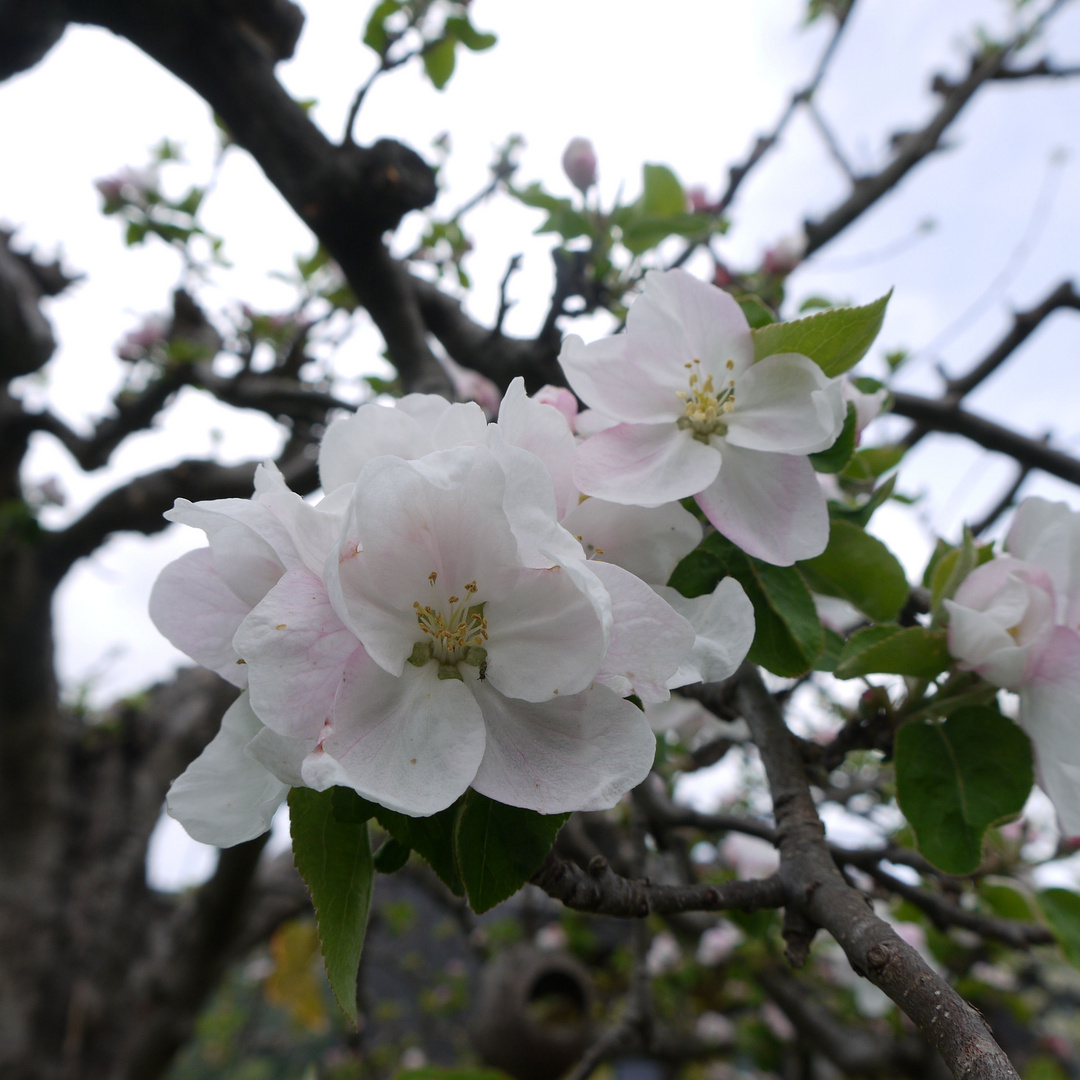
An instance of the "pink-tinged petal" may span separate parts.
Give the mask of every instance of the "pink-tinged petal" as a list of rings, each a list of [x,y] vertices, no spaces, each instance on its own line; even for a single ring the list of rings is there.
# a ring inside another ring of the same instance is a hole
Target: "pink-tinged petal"
[[[685,661],[667,685],[672,688],[698,682],[716,682],[730,677],[746,657],[755,635],[755,622],[753,606],[742,587],[735,579],[729,577],[721,580],[710,595],[687,599],[669,586],[658,587],[656,591],[678,612],[689,621],[695,633],[695,641]]]
[[[574,432],[579,436],[585,438],[617,425],[619,421],[595,409],[587,409],[579,412]]]
[[[418,421],[420,428],[425,431],[433,430],[445,412],[451,408],[451,403],[439,394],[411,393],[397,400],[393,407],[399,412],[406,414]]]
[[[1053,803],[1065,835],[1070,838],[1080,837],[1080,632],[1066,627],[1057,627],[1045,646],[1040,648],[1031,681],[1020,690],[1020,724],[1033,742],[1036,762],[1037,781]]]
[[[478,589],[473,602],[480,603],[504,595],[514,582],[518,566],[518,544],[503,510],[505,474],[492,453],[484,447],[463,447],[434,453],[414,462],[384,456],[369,463],[360,476],[343,526],[345,541],[339,556],[328,559],[326,581],[331,601],[343,622],[352,629],[374,659],[391,674],[399,675],[416,642],[422,638],[414,602],[449,613],[451,594],[465,599],[464,586],[476,580]]]
[[[684,413],[685,405],[676,392],[687,390],[688,376],[682,363],[693,358],[680,356],[675,363],[663,364],[657,357],[647,355],[631,360],[627,334],[620,334],[587,344],[577,335],[569,335],[564,339],[559,361],[570,385],[578,396],[591,407],[621,422],[638,423],[673,422]]]
[[[674,390],[686,390],[687,376],[683,364],[698,358],[707,374],[717,375],[727,370],[726,362],[731,359],[738,374],[754,362],[754,350],[749,325],[739,305],[730,294],[679,269],[669,271],[651,271],[646,275],[644,290],[631,306],[627,320],[627,334],[630,354],[651,360],[653,365],[670,364]]]
[[[840,381],[827,378],[819,366],[805,356],[794,354],[779,354],[764,358],[737,377],[735,383],[735,409],[727,415],[727,444],[753,450],[793,454],[805,454],[825,449],[833,443],[843,427],[845,414]]]
[[[275,812],[285,798],[289,789],[261,764],[245,753],[245,746],[262,730],[262,724],[251,710],[246,695],[241,695],[225,714],[219,732],[202,753],[171,786],[166,797],[167,813],[182,824],[192,839],[221,847],[229,847],[261,835],[268,829]]]
[[[227,587],[215,568],[210,548],[201,548],[187,553],[165,567],[154,584],[149,601],[150,617],[160,632],[174,645],[197,662],[241,689],[247,685],[247,672],[232,644],[233,634],[251,609]]]
[[[498,427],[507,442],[537,456],[544,464],[551,477],[556,499],[556,516],[561,519],[576,499],[577,492],[573,482],[573,465],[575,440],[563,414],[556,409],[529,398],[525,393],[524,380],[519,377],[511,383],[502,401],[499,413]]]
[[[252,707],[263,723],[281,734],[295,738],[315,740],[331,713],[347,659],[362,646],[333,610],[322,580],[303,568],[288,572],[252,611],[237,630],[233,643],[248,671]]]
[[[609,808],[647,776],[655,755],[655,739],[642,711],[601,684],[568,698],[557,698],[537,704],[508,699],[484,683],[476,691],[488,733],[483,759],[471,785],[479,792],[497,801],[547,814]]]
[[[321,486],[328,493],[341,485],[354,482],[363,466],[376,457],[389,454],[408,459],[420,456],[431,449],[430,428],[426,428],[405,410],[370,403],[360,407],[354,415],[334,421],[327,429],[320,444],[318,463]]]
[[[427,816],[446,808],[462,794],[473,779],[484,753],[485,731],[481,712],[470,686],[455,679],[439,680],[437,664],[429,663],[420,668],[408,664],[400,678],[388,674],[361,652],[351,658],[335,705],[332,731],[303,763],[302,773],[307,784],[319,790],[338,784],[351,786],[366,798],[395,811],[412,816]]]
[[[207,534],[216,569],[232,593],[253,607],[288,567],[299,565],[300,559],[286,527],[275,515],[270,507],[251,500],[227,499],[194,503],[178,498],[173,508],[164,515],[167,519],[201,529]]]
[[[613,625],[607,650],[596,679],[623,697],[634,693],[646,704],[668,699],[668,683],[692,649],[695,639],[694,629],[687,620],[643,581],[621,567],[595,560],[589,565],[610,593],[612,603]]]
[[[976,672],[995,685],[1015,690],[1025,681],[1030,647],[1020,647],[1005,629],[984,613],[964,607],[950,600],[945,600],[944,604],[949,614],[949,653],[958,659],[962,668]]]
[[[1020,559],[1044,568],[1052,581],[1058,598],[1058,621],[1075,627],[1080,621],[1080,514],[1061,502],[1053,502],[1037,497],[1024,499],[1016,513],[1005,544],[1010,553]]]
[[[571,432],[576,431],[576,422],[578,414],[578,403],[576,397],[571,391],[564,387],[546,384],[531,396],[534,401],[554,407],[563,417]]]
[[[486,679],[503,694],[528,701],[544,701],[558,694],[573,695],[584,689],[594,678],[606,651],[610,621],[610,598],[598,578],[584,563],[521,570],[510,593],[490,600],[485,609],[490,632],[487,648]]]
[[[758,452],[728,445],[723,450],[723,464],[716,482],[697,496],[698,504],[716,528],[750,555],[776,565],[790,565],[798,560],[811,558],[823,552],[828,542],[829,527],[826,500],[808,457]]]
[[[587,555],[600,554],[603,561],[620,566],[648,583],[665,583],[680,560],[701,542],[703,530],[698,520],[677,501],[653,508],[620,505],[596,498],[587,498],[572,509],[561,522],[567,531],[579,537]]]
[[[303,565],[313,573],[320,574],[329,553],[336,549],[344,511],[349,495],[349,485],[340,486],[328,497],[316,504],[308,503],[288,487],[283,476],[272,461],[258,467],[255,474],[255,498],[263,505],[267,506],[284,525]]]
[[[720,451],[697,440],[673,423],[660,424],[620,424],[588,438],[578,446],[574,466],[574,481],[583,493],[605,499],[615,503],[654,507],[697,494],[714,482],[721,465]]]

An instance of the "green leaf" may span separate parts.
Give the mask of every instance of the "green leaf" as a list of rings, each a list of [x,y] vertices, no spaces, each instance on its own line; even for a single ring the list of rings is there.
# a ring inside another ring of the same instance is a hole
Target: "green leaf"
[[[687,597],[710,593],[721,578],[732,575],[742,585],[754,607],[756,630],[748,658],[780,676],[797,676],[811,669],[824,648],[824,635],[813,601],[801,574],[795,567],[778,567],[750,557],[719,533],[711,533],[701,546],[682,560],[673,573],[669,583]]]
[[[682,185],[671,169],[664,165],[645,163],[643,167],[643,193],[639,206],[643,216],[666,217],[685,214],[687,210],[687,201]],[[701,223],[697,218],[699,228]]]
[[[865,628],[854,633],[846,643],[834,673],[839,679],[847,679],[869,674],[896,674],[928,679],[933,678],[949,667],[951,663],[945,631],[932,631],[920,626],[902,627],[893,623]]]
[[[693,239],[704,239],[716,229],[716,220],[687,213],[673,215],[634,215],[622,228],[621,237],[623,245],[634,254],[640,254],[655,246],[671,235],[678,235]]]
[[[823,627],[825,645],[824,650],[814,666],[814,670],[828,672],[833,672],[839,660],[845,642],[842,636],[828,627]]]
[[[357,1020],[356,991],[359,963],[370,908],[374,871],[366,822],[341,822],[334,816],[332,791],[318,792],[305,788],[293,788],[289,794],[290,825],[295,863],[310,892],[315,910],[322,951],[331,987],[340,1006],[354,1025]]]
[[[752,330],[776,322],[776,317],[773,311],[757,296],[749,293],[736,298]]]
[[[856,440],[857,414],[855,406],[849,402],[843,427],[832,446],[825,450],[810,454],[808,458],[816,471],[829,474],[841,472],[849,462],[854,451]]]
[[[970,531],[965,528],[964,538],[961,545],[945,553],[937,560],[931,573],[929,585],[931,595],[930,608],[935,615],[941,607],[943,600],[952,598],[960,585],[973,570],[990,560],[993,555],[992,545],[976,545]]]
[[[851,459],[843,470],[843,476],[852,480],[863,481],[875,479],[898,465],[906,453],[908,448],[901,444],[860,448],[853,454]]]
[[[392,836],[388,836],[373,855],[373,864],[376,871],[385,874],[391,874],[402,868],[408,860],[411,849],[398,841]]]
[[[385,21],[388,17],[401,9],[402,5],[400,0],[383,0],[374,9],[369,17],[363,36],[363,42],[381,56],[385,55],[389,44],[389,37],[384,26]]]
[[[392,1080],[508,1080],[508,1075],[498,1069],[479,1067],[464,1067],[460,1068],[430,1065],[416,1069],[399,1072],[394,1076]]]
[[[479,914],[514,894],[542,864],[568,814],[546,815],[500,803],[469,789],[455,832],[455,846],[459,868],[472,909]]]
[[[436,89],[443,89],[452,75],[455,67],[455,53],[456,39],[452,37],[444,37],[426,47],[422,55],[425,70]]]
[[[902,726],[895,737],[897,799],[915,833],[920,853],[946,873],[969,874],[980,866],[983,836],[987,828],[1020,814],[1033,785],[1031,743],[1016,724],[992,708],[975,706],[955,711],[945,722],[912,721]]]
[[[451,16],[446,19],[445,26],[446,32],[453,34],[467,48],[472,51],[482,51],[490,48],[496,44],[497,36],[491,33],[478,31],[471,23],[467,16]]]
[[[376,808],[375,816],[381,825],[402,845],[416,851],[429,864],[439,877],[455,895],[462,896],[465,890],[455,862],[454,849],[454,826],[462,804],[460,800],[449,808],[429,817],[415,818],[388,810],[380,806]]]
[[[839,597],[849,602],[876,622],[889,622],[895,618],[907,600],[909,589],[904,571],[898,560],[881,541],[850,522],[835,519],[831,522],[828,546],[821,555],[798,564],[811,590],[829,596]]]
[[[779,353],[797,353],[807,356],[816,362],[828,376],[836,376],[849,370],[866,354],[880,331],[888,301],[892,291],[869,305],[851,308],[832,308],[796,321],[772,324],[752,331],[756,360]]]
[[[1080,967],[1080,895],[1070,890],[1062,888],[1051,888],[1038,893],[1036,897],[1041,910],[1067,958],[1075,966]]]
[[[993,914],[1007,919],[1019,921],[1030,921],[1036,917],[1031,895],[1021,889],[1016,881],[1006,879],[986,877],[977,883],[977,893]]]
[[[848,506],[835,501],[829,501],[829,513],[831,518],[846,520],[861,527],[865,528],[875,511],[891,496],[896,483],[895,474],[874,490],[870,497],[863,503],[857,506]]]

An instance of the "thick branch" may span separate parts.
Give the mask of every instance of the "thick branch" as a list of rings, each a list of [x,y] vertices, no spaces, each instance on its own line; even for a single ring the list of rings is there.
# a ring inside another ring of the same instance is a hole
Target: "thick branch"
[[[1010,456],[1023,467],[1040,470],[1075,484],[1080,484],[1080,461],[1039,441],[1026,437],[995,423],[960,409],[957,405],[902,392],[893,392],[893,413],[913,420],[927,430],[964,436],[984,448]]]
[[[865,975],[898,1004],[940,1054],[956,1077],[974,1080],[1017,1080],[1016,1072],[989,1033],[981,1017],[886,924],[874,914],[865,897],[847,884],[835,865],[824,840],[824,828],[816,812],[799,751],[779,709],[754,667],[745,664],[738,674],[738,702],[760,752],[772,794],[781,858],[780,874],[789,907],[795,907],[810,923],[826,929],[840,944],[856,972]]]

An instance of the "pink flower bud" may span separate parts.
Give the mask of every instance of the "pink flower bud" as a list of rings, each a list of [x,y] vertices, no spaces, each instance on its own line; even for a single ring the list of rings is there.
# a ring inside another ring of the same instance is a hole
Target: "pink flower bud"
[[[562,164],[565,173],[575,187],[584,194],[597,180],[597,158],[592,142],[586,138],[578,137],[570,140],[563,155]]]
[[[703,185],[696,185],[685,190],[689,209],[693,213],[711,213],[717,208],[710,200],[707,192]]]

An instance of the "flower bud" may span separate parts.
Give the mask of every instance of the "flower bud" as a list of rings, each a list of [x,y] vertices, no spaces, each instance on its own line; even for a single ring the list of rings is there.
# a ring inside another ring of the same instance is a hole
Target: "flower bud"
[[[565,173],[575,187],[584,194],[597,180],[597,158],[592,142],[586,138],[578,137],[570,140],[563,154],[562,165]]]

